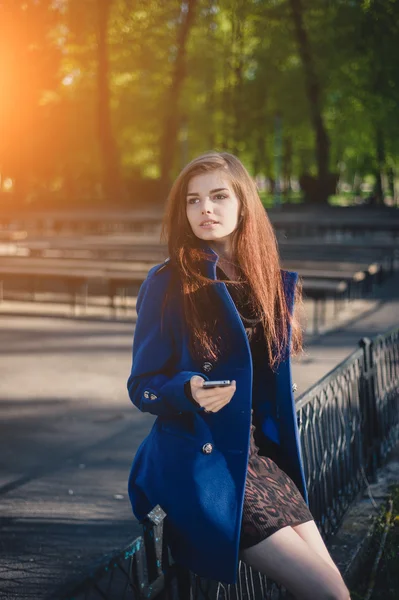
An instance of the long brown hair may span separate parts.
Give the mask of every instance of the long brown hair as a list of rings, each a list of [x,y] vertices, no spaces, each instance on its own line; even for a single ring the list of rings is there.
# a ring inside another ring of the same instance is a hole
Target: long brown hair
[[[180,281],[183,297],[184,317],[190,332],[190,352],[194,358],[217,358],[220,352],[220,339],[216,338],[217,316],[209,307],[214,306],[215,296],[213,286],[215,282],[204,275],[201,265],[209,257],[202,248],[201,242],[192,231],[186,215],[186,198],[189,180],[196,175],[220,169],[227,177],[233,190],[241,204],[242,215],[232,237],[233,261],[239,274],[238,284],[246,281],[250,289],[253,306],[263,326],[270,364],[272,368],[282,360],[288,343],[289,327],[291,327],[291,350],[294,355],[302,350],[302,331],[297,315],[302,305],[302,287],[299,279],[295,291],[295,313],[291,317],[286,302],[280,268],[280,261],[276,237],[273,228],[259,197],[255,183],[239,159],[233,155],[225,152],[211,152],[200,156],[190,162],[177,177],[169,194],[161,236],[168,244],[171,265],[177,273]]]

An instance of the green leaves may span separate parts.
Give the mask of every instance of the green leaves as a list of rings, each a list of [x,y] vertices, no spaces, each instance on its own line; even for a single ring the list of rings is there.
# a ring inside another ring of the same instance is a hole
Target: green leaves
[[[114,161],[111,180],[118,171],[134,192],[134,180],[172,176],[192,157],[212,148],[237,152],[253,173],[275,179],[275,115],[281,118],[284,154],[282,168],[285,180],[296,179],[305,171],[315,173],[320,162],[320,148],[316,143],[315,114],[306,83],[306,71],[298,42],[290,0],[199,0],[188,2],[173,0],[104,0],[108,8],[103,63],[99,59],[99,0],[71,0],[45,1],[4,2],[6,8],[1,37],[0,86],[7,91],[0,100],[0,169],[2,178],[11,177],[24,198],[39,198],[38,191],[58,189],[58,195],[98,196],[110,161]],[[344,180],[396,166],[399,150],[399,121],[396,114],[399,100],[399,71],[396,58],[399,35],[399,3],[394,0],[365,0],[361,2],[310,0],[302,1],[303,30],[307,37],[307,51],[318,87],[317,114],[329,140],[328,168],[333,172],[339,167]],[[109,121],[106,134],[99,126],[99,105]],[[98,84],[99,65],[106,65],[101,89]],[[184,26],[191,3],[194,9],[188,28]],[[106,145],[116,145],[107,158]]]

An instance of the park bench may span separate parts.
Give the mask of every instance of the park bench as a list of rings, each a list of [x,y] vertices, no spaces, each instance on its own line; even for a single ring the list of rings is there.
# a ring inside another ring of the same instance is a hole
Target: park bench
[[[86,242],[83,240],[72,239],[67,241],[61,239],[48,242],[26,242],[18,247],[28,249],[30,256],[40,257],[49,256],[63,258],[84,258],[96,260],[129,260],[131,261],[138,260],[157,263],[165,260],[168,252],[166,246],[158,244],[121,244],[114,242]]]
[[[295,240],[279,240],[279,246],[282,258],[302,261],[311,259],[314,260],[352,262],[373,262],[377,261],[381,263],[385,272],[393,273],[399,261],[399,247],[370,241],[366,241],[359,243],[339,242],[330,242],[320,239],[311,239],[303,240],[297,239]]]
[[[9,210],[0,212],[0,228],[32,230],[43,233],[53,231],[57,232],[68,231],[83,233],[95,233],[147,231],[159,231],[162,219],[162,209],[149,211],[139,210],[114,210],[98,209],[100,210],[60,211],[40,211],[19,213]],[[283,234],[304,236],[319,235],[358,237],[362,238],[366,235],[374,235],[382,232],[393,240],[397,240],[399,236],[399,224],[398,211],[370,211],[363,208],[357,209],[323,207],[323,210],[317,210],[290,209],[283,212],[269,208],[268,214],[275,228]]]
[[[101,295],[106,295],[109,299],[108,305],[112,310],[116,308],[115,298],[121,296],[121,305],[127,309],[127,292],[136,295],[151,263],[119,261],[98,261],[79,259],[64,259],[21,257],[3,257],[0,269],[0,298],[4,296],[5,285],[18,283],[17,288],[24,283],[33,301],[36,297],[36,293],[44,286],[56,293],[65,286],[75,315],[79,304],[85,310],[88,304],[89,286],[92,295]],[[334,304],[334,316],[338,315],[338,308],[345,299],[349,301],[363,296],[373,291],[376,283],[380,283],[381,268],[378,264],[362,265],[364,270],[356,270],[356,263],[351,264],[344,272],[345,264],[341,264],[340,269],[336,269],[335,263],[328,263],[330,270],[315,268],[322,263],[315,261],[308,261],[303,263],[308,269],[301,269],[301,262],[292,263],[285,261],[282,267],[292,270],[298,269],[300,275],[304,277],[304,294],[314,301],[313,320],[313,332],[319,332],[319,325],[325,324],[327,299],[333,298]]]
[[[13,242],[13,251],[14,255],[23,254],[33,256],[112,260],[139,260],[157,263],[165,259],[167,255],[167,247],[159,243],[153,235],[110,234],[102,236],[56,236],[52,235],[43,238],[31,237]],[[279,245],[282,256],[289,258],[299,257],[304,260],[318,256],[324,256],[325,260],[337,259],[341,258],[345,263],[349,260],[374,261],[382,261],[385,271],[394,269],[395,262],[399,257],[399,250],[393,243],[386,240],[363,239],[358,241],[346,240],[345,243],[339,242],[329,242],[324,239],[308,239],[298,238],[293,240],[280,239]],[[2,254],[12,254],[10,250]]]
[[[94,284],[100,285],[102,290],[101,295],[107,295],[109,308],[115,311],[116,307],[115,298],[122,289],[122,296],[125,300],[124,306],[126,309],[126,289],[132,289],[132,295],[137,295],[140,286],[147,274],[140,272],[135,273],[124,271],[125,272],[97,270],[45,267],[30,268],[26,266],[0,266],[0,303],[4,298],[5,284],[17,280],[19,284],[22,278],[26,283],[26,290],[30,293],[31,299],[35,300],[36,293],[44,283],[50,284],[53,291],[58,292],[65,286],[70,299],[73,314],[77,313],[78,305],[85,309],[87,308],[89,292],[89,285]]]
[[[101,285],[101,291],[96,294],[108,296],[108,307],[115,312],[116,308],[116,298],[119,294],[121,301],[120,305],[127,310],[127,293],[130,289],[131,296],[137,295],[140,286],[144,279],[146,274],[142,272],[116,272],[108,271],[64,268],[60,269],[40,267],[31,268],[25,267],[4,267],[0,268],[0,303],[3,299],[5,286],[17,278],[19,282],[23,279],[26,284],[26,290],[30,295],[31,300],[35,300],[38,291],[43,288],[43,284],[49,284],[51,290],[55,293],[60,293],[60,288],[66,287],[66,291],[69,296],[72,313],[76,315],[79,307],[85,312],[88,306],[89,288],[94,284]],[[304,282],[304,294],[315,301],[313,324],[313,332],[319,332],[319,325],[325,323],[326,312],[325,305],[328,298],[334,298],[334,314],[338,315],[338,304],[342,305],[343,300],[348,298],[347,292],[348,284],[343,281],[337,281],[315,280],[310,278]],[[91,289],[91,296],[95,295]]]
[[[338,315],[339,310],[342,306],[345,299],[348,299],[348,283],[344,281],[328,281],[309,278],[304,280],[303,287],[304,296],[312,299],[314,303],[313,314],[313,325],[312,330],[314,334],[319,333],[320,325],[326,324],[326,304],[328,299],[333,299],[334,303],[334,316]]]
[[[74,258],[84,260],[134,261],[155,264],[163,261],[167,256],[167,248],[160,245],[138,245],[129,247],[105,244],[85,246],[74,243],[67,248],[54,244],[51,248],[35,247],[29,247],[29,255],[33,257]],[[381,275],[382,279],[386,274],[392,273],[397,262],[396,255],[383,250],[373,249],[356,250],[343,247],[331,249],[327,249],[323,246],[307,249],[299,247],[291,247],[281,244],[280,249],[281,255],[284,261],[305,261],[315,257],[320,261],[351,262],[365,263],[380,262],[382,268]]]
[[[26,239],[18,242],[18,247],[23,251],[29,252],[30,256],[2,257],[2,267],[19,267],[18,275],[28,281],[32,297],[40,282],[56,282],[58,287],[64,280],[75,312],[80,296],[83,300],[83,306],[87,307],[89,283],[93,294],[93,283],[97,280],[106,290],[110,306],[115,308],[115,298],[119,293],[126,308],[128,290],[137,290],[146,273],[151,266],[164,260],[167,254],[166,246],[153,242],[153,236],[145,234],[135,237],[128,234],[111,234],[106,236],[92,235],[83,237],[67,235],[49,236],[43,239]],[[394,270],[396,257],[395,248],[374,243],[369,247],[364,242],[347,244],[327,243],[320,239],[280,241],[280,248],[283,268],[297,271],[304,277],[304,291],[307,297],[314,301],[313,320],[313,330],[317,332],[320,325],[325,323],[327,300],[332,298],[334,302],[334,315],[338,314],[338,308],[345,299],[352,300],[373,293],[377,285]],[[3,272],[2,281],[11,281],[11,271]],[[41,269],[52,267],[58,271],[51,275]],[[102,271],[95,277],[93,272]],[[88,272],[86,277],[82,270]]]
[[[337,270],[334,268],[320,268],[325,265],[319,264],[319,268],[302,268],[298,265],[294,265],[287,261],[287,268],[298,271],[299,275],[305,279],[312,278],[316,280],[339,281],[345,281],[348,285],[348,300],[357,299],[373,292],[378,284],[382,283],[383,279],[382,275],[383,269],[379,263],[375,263],[355,266],[350,266],[346,269]]]
[[[399,242],[399,211],[393,211],[388,215],[381,213],[368,214],[364,211],[353,213],[327,209],[322,211],[296,211],[279,213],[268,211],[270,219],[279,236],[306,238],[305,242],[313,237],[323,237],[337,240],[344,239],[353,240],[372,239],[382,235],[391,242]]]
[[[303,277],[303,286],[304,296],[314,301],[313,316],[313,333],[319,333],[319,325],[326,325],[326,304],[328,299],[332,299],[334,303],[334,317],[336,317],[345,300],[350,301],[372,295],[383,280],[383,269],[379,263],[351,263],[310,260],[305,261],[285,260],[282,266],[289,270],[298,271],[299,275]]]
[[[119,271],[136,273],[137,271],[146,272],[150,267],[157,263],[153,263],[138,261],[122,261],[100,260],[65,258],[41,258],[21,256],[15,257],[1,257],[1,266],[9,266],[28,267],[32,269],[44,267],[53,267],[59,269],[72,269],[101,270],[107,272],[112,272]]]
[[[80,233],[93,233],[159,231],[162,219],[161,211],[153,210],[99,210],[59,211],[53,211],[17,212],[4,210],[0,212],[0,229],[34,231],[41,234],[52,232],[60,233],[64,231]]]

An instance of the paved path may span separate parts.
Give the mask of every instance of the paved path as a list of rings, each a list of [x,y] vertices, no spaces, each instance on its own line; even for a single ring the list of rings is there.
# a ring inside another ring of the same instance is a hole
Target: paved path
[[[133,325],[113,323],[92,323],[54,319],[6,317],[0,319],[0,598],[41,600],[68,580],[81,578],[92,564],[104,555],[128,543],[140,534],[140,528],[132,517],[126,491],[126,482],[130,463],[140,441],[153,419],[132,408],[127,397],[125,384],[130,367]]]
[[[399,271],[377,291],[376,299],[369,302],[369,308],[362,306],[366,310],[357,316],[354,312],[349,322],[319,336],[309,336],[305,341],[305,353],[300,359],[293,359],[293,379],[297,384],[298,388],[296,394],[296,398],[334,368],[358,347],[358,343],[362,337],[372,337],[399,325]]]
[[[126,482],[130,463],[139,444],[150,428],[153,418],[132,408],[127,397],[125,383],[130,367],[133,323],[72,321],[66,319],[2,315],[0,322],[0,598],[43,600],[72,580],[80,580],[92,564],[108,553],[123,546],[139,535],[140,531],[131,514],[126,492]],[[305,358],[294,361],[293,369],[299,395],[353,351],[362,335],[372,336],[399,323],[399,273],[380,290],[379,305],[341,330],[308,340]]]

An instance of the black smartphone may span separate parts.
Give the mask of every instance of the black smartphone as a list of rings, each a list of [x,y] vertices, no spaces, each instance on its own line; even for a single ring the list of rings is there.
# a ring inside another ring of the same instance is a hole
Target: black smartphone
[[[232,384],[230,380],[216,380],[214,381],[204,381],[203,384],[203,388],[206,389],[210,389],[218,387],[226,387]]]

